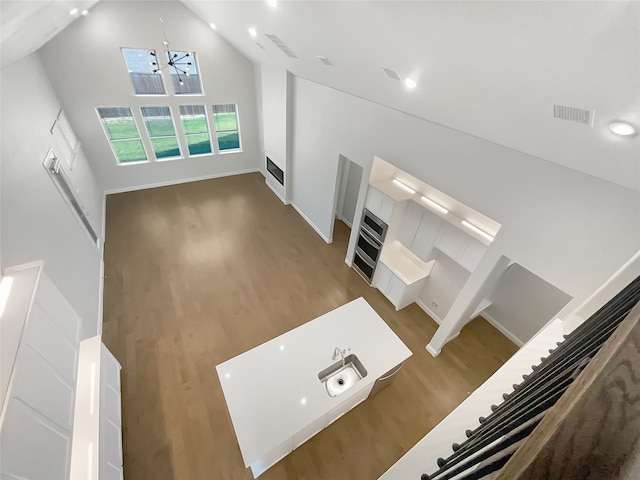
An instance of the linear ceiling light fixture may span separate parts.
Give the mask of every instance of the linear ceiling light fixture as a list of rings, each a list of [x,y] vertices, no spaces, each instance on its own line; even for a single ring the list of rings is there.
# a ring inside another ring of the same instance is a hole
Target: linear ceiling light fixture
[[[442,214],[446,214],[450,211],[449,210],[425,196],[422,196],[421,199],[424,202],[432,208]]]
[[[462,220],[462,225],[466,227],[484,238],[490,242],[494,240],[494,237],[481,229],[465,220]]]
[[[411,194],[415,194],[417,192],[416,191],[402,182],[396,178],[393,178],[393,183],[395,184],[406,191]]]
[[[193,64],[190,60],[191,52],[187,52],[180,56],[176,53],[172,54],[169,48],[169,43],[167,40],[163,19],[160,17],[164,39],[163,43],[166,49],[167,59],[167,65],[162,65],[154,50],[148,52],[155,60],[148,63],[154,67],[153,72],[160,74],[160,70],[163,68],[168,67],[171,72],[172,67],[178,79],[180,85],[185,85],[180,75],[186,76],[190,76],[189,69]]]

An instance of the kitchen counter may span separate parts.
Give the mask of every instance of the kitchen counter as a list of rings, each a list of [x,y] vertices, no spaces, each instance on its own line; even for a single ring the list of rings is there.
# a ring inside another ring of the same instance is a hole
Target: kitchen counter
[[[411,352],[384,321],[363,298],[359,298],[216,366],[245,466],[258,462],[272,450],[355,394],[371,388],[376,379],[411,356]],[[318,377],[319,372],[336,362],[331,358],[335,347],[352,350],[348,353],[357,355],[368,373],[366,377],[337,397],[330,397]]]
[[[398,241],[394,241],[385,243],[382,249],[379,261],[386,265],[396,275],[406,284],[409,285],[419,281],[427,277],[430,273],[435,262],[434,260],[428,262],[424,262]]]

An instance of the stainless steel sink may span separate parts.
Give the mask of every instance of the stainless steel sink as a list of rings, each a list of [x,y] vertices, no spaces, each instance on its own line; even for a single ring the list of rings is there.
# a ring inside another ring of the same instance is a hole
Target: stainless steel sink
[[[342,360],[321,371],[318,375],[319,380],[324,384],[328,394],[332,397],[338,396],[345,391],[367,376],[367,371],[363,365],[355,354],[350,354],[344,357],[344,366]]]

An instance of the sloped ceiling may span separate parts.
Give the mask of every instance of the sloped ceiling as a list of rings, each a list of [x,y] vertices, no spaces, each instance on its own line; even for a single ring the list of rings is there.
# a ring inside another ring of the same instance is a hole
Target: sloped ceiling
[[[264,1],[181,1],[207,23],[214,22],[218,33],[254,62],[278,65],[299,76],[407,113],[636,190],[640,190],[640,136],[625,138],[614,136],[606,126],[615,119],[623,119],[640,126],[640,2],[636,1],[517,1],[280,1],[275,9]],[[74,20],[68,10],[90,8],[98,0],[19,1],[1,0],[2,67],[34,51]],[[593,126],[553,118],[553,103],[594,111]],[[394,70],[402,79],[409,76],[418,82],[416,89],[408,90],[400,80],[389,79],[382,67]],[[277,36],[298,58],[287,57],[266,34]],[[334,66],[326,66],[316,56],[326,56]],[[256,39],[247,34],[250,26],[257,28]]]
[[[25,56],[34,52],[75,20],[80,17],[83,10],[91,8],[99,0],[51,0],[47,1],[33,0],[0,0],[0,37],[1,41],[0,58],[0,67],[4,67]],[[69,14],[73,9],[77,9],[74,14]]]
[[[640,138],[618,138],[606,128],[616,118],[640,124],[640,2],[436,1],[280,1],[275,9],[263,1],[182,1],[206,22],[215,22],[218,33],[255,62],[279,65],[297,75],[440,124],[631,188],[640,189]],[[593,127],[553,118],[553,103],[596,111]],[[401,81],[389,79],[382,67],[394,69],[401,77],[413,77],[419,85],[413,90],[406,89]],[[287,57],[265,34],[275,34],[298,58]],[[316,56],[327,56],[335,66],[327,67]],[[247,28],[256,27],[258,36],[251,39]]]

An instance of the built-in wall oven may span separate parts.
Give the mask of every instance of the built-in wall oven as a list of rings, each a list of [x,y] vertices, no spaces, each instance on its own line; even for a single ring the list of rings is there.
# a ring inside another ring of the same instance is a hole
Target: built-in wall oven
[[[371,283],[380,254],[387,229],[387,224],[372,213],[369,210],[365,209],[360,229],[353,262],[354,267],[368,283]]]

